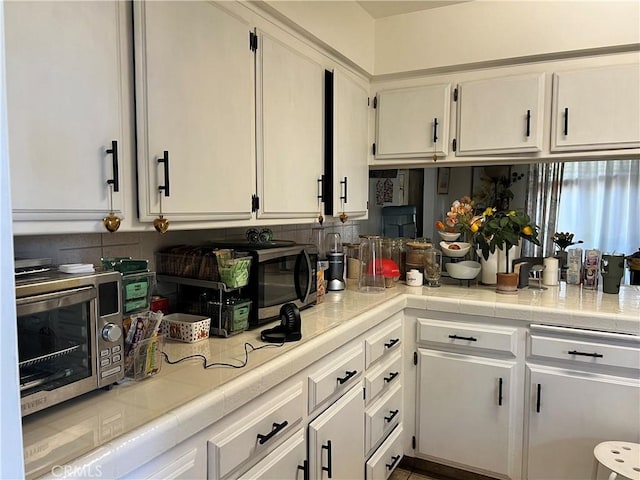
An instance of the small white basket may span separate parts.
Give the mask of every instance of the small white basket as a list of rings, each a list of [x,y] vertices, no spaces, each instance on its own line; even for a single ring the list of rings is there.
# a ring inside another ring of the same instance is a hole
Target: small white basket
[[[165,337],[188,343],[194,343],[208,338],[209,334],[211,318],[209,317],[179,313],[172,313],[174,314],[165,315],[162,319],[160,330]]]

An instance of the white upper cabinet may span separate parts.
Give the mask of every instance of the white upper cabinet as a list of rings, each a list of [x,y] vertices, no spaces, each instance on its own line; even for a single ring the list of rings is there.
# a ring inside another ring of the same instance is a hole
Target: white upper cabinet
[[[451,94],[450,83],[444,84],[386,90],[378,92],[376,99],[377,118],[375,150],[374,154],[376,159],[424,157],[432,158],[434,154],[445,157],[448,153]]]
[[[458,111],[457,156],[536,152],[542,151],[543,143],[544,82],[545,74],[528,74],[524,75],[463,82],[458,85]]]
[[[331,108],[326,112],[327,118],[332,111],[332,135],[333,143],[331,153],[325,165],[325,181],[331,181],[330,191],[331,197],[327,201],[325,211],[328,215],[338,216],[344,212],[350,217],[361,217],[367,215],[368,193],[368,95],[365,89],[343,71],[336,69],[332,72],[327,72],[326,83],[331,82],[333,95]],[[331,127],[330,123],[326,126]]]
[[[251,218],[251,196],[255,190],[254,129],[254,56],[249,47],[250,25],[217,5],[210,2],[150,2],[134,2],[134,24],[137,120],[139,213],[141,221],[150,221],[161,212],[170,220],[230,220]]]
[[[322,177],[324,158],[324,109],[323,96],[324,68],[318,63],[278,39],[263,32],[258,32],[256,105],[257,111],[257,169],[259,205],[258,218],[312,218],[317,216],[320,210],[319,194],[319,181]]]
[[[553,82],[553,95],[551,148],[552,152],[630,148],[640,148],[640,64],[625,65],[595,68],[554,73]]]
[[[129,149],[127,79],[126,4],[121,2],[57,2],[8,2],[4,4],[9,149],[14,227],[16,233],[21,231],[20,221],[54,220],[58,223],[47,231],[62,225],[61,221],[90,220],[95,222],[85,224],[88,231],[105,231],[101,221],[110,208],[110,181],[114,181],[113,211],[123,218],[123,193],[128,187],[130,158]]]

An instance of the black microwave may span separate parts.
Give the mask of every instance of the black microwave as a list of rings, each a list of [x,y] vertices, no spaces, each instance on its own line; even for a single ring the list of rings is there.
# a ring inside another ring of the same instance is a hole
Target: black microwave
[[[254,327],[271,321],[278,318],[281,306],[287,303],[294,303],[300,310],[316,304],[317,298],[317,272],[318,250],[314,244],[298,244],[292,241],[280,240],[267,241],[269,242],[257,243],[245,241],[216,242],[210,246],[217,248],[232,248],[238,251],[247,252],[252,258],[248,285],[243,288],[242,295],[253,301],[249,319],[249,326]]]

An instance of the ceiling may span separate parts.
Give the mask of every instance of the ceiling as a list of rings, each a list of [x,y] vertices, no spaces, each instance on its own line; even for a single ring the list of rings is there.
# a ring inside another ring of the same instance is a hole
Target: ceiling
[[[439,8],[471,0],[411,0],[407,1],[399,0],[372,0],[368,1],[357,1],[368,13],[371,17],[375,19],[408,13],[434,8]]]

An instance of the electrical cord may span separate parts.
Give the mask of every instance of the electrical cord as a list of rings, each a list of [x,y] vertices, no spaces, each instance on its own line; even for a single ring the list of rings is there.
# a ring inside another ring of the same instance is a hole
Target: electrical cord
[[[203,360],[203,368],[206,369],[217,366],[221,367],[242,368],[248,364],[249,354],[251,352],[266,348],[278,348],[283,346],[285,342],[278,344],[266,344],[255,348],[251,343],[244,342],[245,358],[243,362],[239,365],[235,365],[231,363],[221,362],[217,362],[207,363],[207,357],[201,354],[195,354],[184,357],[174,361],[170,360],[166,352],[162,352],[164,358],[167,363],[172,365],[177,364],[190,359],[199,358]]]

